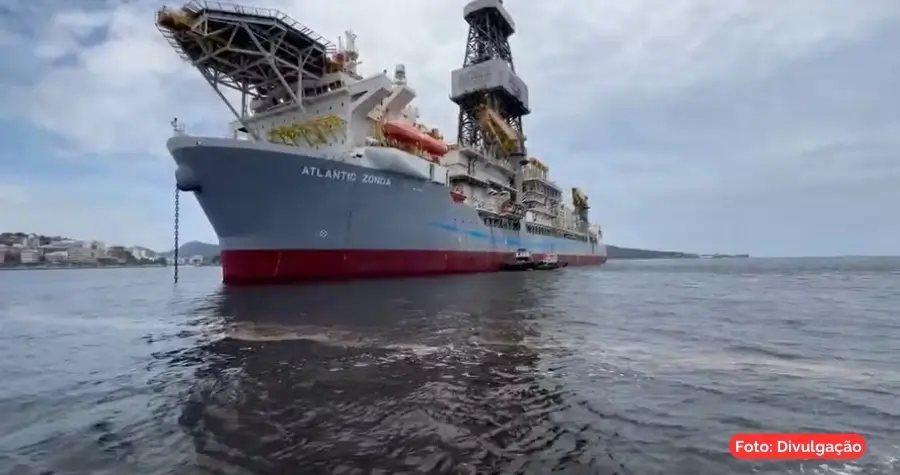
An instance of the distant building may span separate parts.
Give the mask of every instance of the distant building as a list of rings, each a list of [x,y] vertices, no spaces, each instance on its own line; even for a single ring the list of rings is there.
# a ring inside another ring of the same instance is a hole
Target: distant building
[[[96,251],[88,247],[74,246],[66,250],[68,259],[70,262],[77,263],[85,263],[96,262],[97,257],[96,255]]]
[[[41,254],[39,250],[35,249],[22,249],[20,253],[20,262],[23,264],[35,264],[40,262]]]
[[[138,260],[152,259],[152,257],[149,253],[147,249],[142,248],[138,247],[134,247],[129,249],[129,251],[134,258]]]
[[[40,246],[40,240],[39,236],[35,234],[31,234],[24,238],[22,242],[23,247],[30,248],[36,248]]]
[[[89,248],[93,251],[93,255],[95,259],[104,258],[109,257],[109,246],[102,242],[98,241],[90,241]]]
[[[56,250],[58,251],[46,252],[44,255],[45,260],[49,263],[59,264],[64,263],[68,261],[68,252],[65,250]]]
[[[190,256],[189,263],[191,265],[202,265],[204,260],[204,259],[202,255],[195,255],[191,257]]]
[[[39,248],[45,256],[49,253],[60,251],[64,251],[68,248],[66,246],[57,244],[48,244],[44,245],[41,245]]]

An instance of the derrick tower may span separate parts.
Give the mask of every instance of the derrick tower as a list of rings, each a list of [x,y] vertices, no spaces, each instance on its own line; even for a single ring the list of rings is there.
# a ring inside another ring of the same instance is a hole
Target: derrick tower
[[[530,113],[527,86],[516,74],[508,38],[515,32],[515,23],[503,4],[503,0],[473,0],[464,7],[464,16],[469,28],[463,67],[451,72],[451,100],[459,106],[458,142],[462,146],[506,156],[523,153],[524,137],[522,129],[522,117]]]

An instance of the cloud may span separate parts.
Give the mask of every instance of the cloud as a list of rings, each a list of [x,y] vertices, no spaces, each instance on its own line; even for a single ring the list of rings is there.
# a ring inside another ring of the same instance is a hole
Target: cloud
[[[519,74],[530,86],[533,114],[525,120],[529,151],[550,163],[556,181],[585,188],[609,239],[622,244],[704,251],[735,251],[806,254],[802,243],[817,241],[834,217],[808,218],[802,229],[764,209],[774,205],[807,216],[819,216],[835,192],[858,209],[880,206],[874,199],[900,199],[889,178],[898,178],[900,108],[893,90],[898,79],[900,56],[891,46],[900,40],[900,8],[894,0],[854,2],[847,0],[699,0],[594,2],[562,0],[555,2],[507,2],[519,28],[511,43]],[[84,174],[118,185],[94,190],[97,210],[107,206],[142,244],[165,245],[172,165],[164,149],[171,118],[177,116],[195,132],[220,133],[232,117],[195,70],[181,62],[156,30],[151,16],[158,3],[141,1],[58,4],[19,1],[9,9],[20,22],[0,23],[0,52],[13,61],[0,80],[0,119],[21,122],[52,139],[54,145],[34,160],[71,169],[72,186],[85,181]],[[454,137],[457,110],[449,100],[449,71],[461,65],[466,32],[461,3],[400,0],[379,3],[345,0],[340,9],[326,2],[275,0],[256,4],[281,9],[328,38],[336,38],[348,27],[358,34],[365,73],[405,64],[425,119]],[[821,253],[899,252],[898,248],[858,236],[831,236],[816,248]],[[0,214],[0,226],[26,226],[43,201]],[[103,237],[115,230],[87,219],[63,222],[85,237]],[[900,225],[857,223],[885,234],[900,242]],[[196,238],[213,238],[195,204],[187,211],[198,221]],[[747,232],[753,239],[710,231],[726,222]],[[40,183],[43,171],[21,171],[18,183]],[[148,189],[139,201],[132,198],[131,185]],[[785,249],[783,233],[790,232],[792,245]],[[40,209],[47,216],[62,212]]]

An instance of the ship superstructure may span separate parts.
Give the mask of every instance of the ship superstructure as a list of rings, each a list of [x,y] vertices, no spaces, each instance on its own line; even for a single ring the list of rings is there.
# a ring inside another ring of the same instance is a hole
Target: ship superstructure
[[[416,93],[406,82],[405,66],[397,65],[392,79],[386,72],[363,78],[358,72],[359,54],[356,45],[356,35],[350,30],[337,46],[280,11],[220,3],[193,1],[179,9],[164,8],[157,13],[157,25],[172,47],[187,61],[196,67],[235,116],[231,129],[232,138],[288,145],[300,152],[316,153],[332,160],[360,159],[347,153],[357,147],[391,143],[391,150],[402,150],[427,162],[398,154],[394,157],[403,163],[386,164],[388,168],[412,166],[417,168],[438,166],[437,159],[447,148],[438,132],[418,123],[419,111],[411,105]],[[400,139],[385,136],[385,128],[397,133]],[[239,94],[228,94],[222,89],[231,89]]]
[[[605,249],[597,232],[580,225],[587,219],[565,221],[532,203],[529,192],[560,196],[527,184],[550,180],[532,176],[533,159],[526,159],[521,117],[528,113],[527,87],[515,74],[507,39],[514,30],[512,19],[498,0],[476,0],[464,8],[472,30],[464,68],[453,72],[452,99],[460,105],[459,145],[448,146],[440,132],[421,123],[404,65],[397,65],[390,78],[386,72],[365,76],[360,73],[356,36],[350,31],[335,45],[280,11],[195,0],[180,8],[157,11],[156,26],[182,58],[194,65],[234,115],[229,137],[193,137],[179,126],[167,144],[177,164],[176,181],[180,190],[194,193],[220,240],[225,283],[415,275],[498,270],[504,258],[520,248],[555,253],[572,264],[598,264],[605,261]]]
[[[450,183],[477,208],[487,224],[498,218],[516,225],[524,218],[524,229],[530,233],[596,242],[600,237],[599,226],[590,227],[587,211],[587,198],[581,190],[573,187],[571,208],[564,201],[562,188],[550,179],[548,166],[537,158],[527,158],[522,118],[530,113],[527,84],[517,75],[509,42],[516,29],[515,23],[501,0],[473,0],[463,10],[469,29],[463,66],[451,73],[451,99],[459,106],[458,145],[441,162],[450,169]]]

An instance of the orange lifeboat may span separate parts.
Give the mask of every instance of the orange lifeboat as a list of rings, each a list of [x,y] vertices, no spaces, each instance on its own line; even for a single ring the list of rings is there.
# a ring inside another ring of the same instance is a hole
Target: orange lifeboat
[[[402,142],[414,145],[428,153],[438,157],[445,155],[449,149],[448,145],[444,142],[433,137],[420,130],[413,125],[400,122],[386,122],[383,127],[384,135],[389,138]]]

